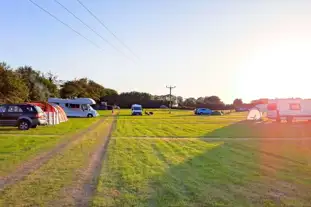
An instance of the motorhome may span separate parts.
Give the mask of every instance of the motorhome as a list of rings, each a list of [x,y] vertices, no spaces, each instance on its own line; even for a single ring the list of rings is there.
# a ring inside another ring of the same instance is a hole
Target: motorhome
[[[131,114],[134,115],[142,115],[142,110],[143,110],[141,105],[137,104],[133,104],[131,107]]]
[[[268,104],[261,104],[257,106],[259,107],[255,106],[262,112],[266,112],[267,116],[267,118],[280,122],[283,120],[285,120],[290,123],[293,121],[298,120],[306,120],[311,121],[311,100],[309,99],[303,99],[297,98],[295,99],[272,99],[268,100]]]
[[[53,98],[49,98],[47,103],[51,103],[56,104],[62,107],[68,117],[94,117],[99,116],[99,115],[96,110],[95,110],[90,106],[96,103],[93,99],[89,98],[83,98],[67,99]]]

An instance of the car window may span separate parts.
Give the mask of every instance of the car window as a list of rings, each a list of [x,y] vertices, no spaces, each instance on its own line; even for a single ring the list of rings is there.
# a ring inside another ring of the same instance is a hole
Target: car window
[[[8,106],[7,112],[11,113],[18,112],[23,112],[23,110],[18,106]]]
[[[6,106],[0,106],[0,112],[6,112]]]
[[[25,109],[29,112],[34,112],[34,108],[31,106],[26,106]]]

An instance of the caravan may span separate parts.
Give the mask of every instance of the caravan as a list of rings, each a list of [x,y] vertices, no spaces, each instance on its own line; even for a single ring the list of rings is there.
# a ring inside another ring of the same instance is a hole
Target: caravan
[[[260,104],[258,105],[250,111],[248,116],[248,120],[259,119],[261,118],[262,114],[262,113],[266,113],[268,119],[271,119],[281,123],[282,120],[286,120],[289,124],[290,123],[296,120],[306,120],[311,121],[311,100],[309,99],[303,99],[297,98],[295,99],[272,99],[268,100],[268,104]],[[254,117],[256,118],[251,118]]]
[[[311,100],[309,99],[302,99],[299,98],[295,99],[273,99],[268,101],[267,108],[267,116],[269,119],[273,119],[279,122],[282,120],[285,120],[290,123],[294,120],[311,120]]]
[[[95,110],[90,106],[96,103],[93,99],[89,98],[83,98],[67,99],[53,98],[49,98],[48,101],[48,103],[56,104],[62,107],[68,117],[89,117],[87,118],[94,117],[99,116],[99,115],[96,110]]]

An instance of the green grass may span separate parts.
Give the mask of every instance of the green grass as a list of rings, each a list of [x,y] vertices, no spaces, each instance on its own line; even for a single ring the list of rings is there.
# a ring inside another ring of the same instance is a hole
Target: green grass
[[[113,136],[118,137],[129,137],[133,136],[138,137],[202,137],[209,136],[209,132],[210,133],[218,129],[226,127],[234,123],[241,121],[245,119],[245,113],[234,113],[229,115],[221,116],[195,116],[192,111],[177,111],[173,110],[172,114],[168,114],[168,111],[154,111],[156,115],[150,116],[130,116],[130,110],[122,110],[118,118],[117,124],[118,126],[116,130],[114,131]]]
[[[309,158],[311,154],[310,147],[311,141],[268,141],[218,142],[210,143],[195,139],[168,140],[160,139],[145,140],[141,139],[120,139],[116,138],[111,141],[108,152],[108,156],[104,163],[96,194],[93,201],[93,206],[260,206],[308,206],[311,201],[310,189],[311,185],[311,170]]]
[[[25,178],[25,179],[13,185],[8,187],[1,192],[0,193],[0,203],[4,206],[47,206],[51,202],[56,202],[61,198],[68,196],[62,189],[71,185],[74,184],[73,181],[79,179],[79,170],[86,166],[89,160],[89,156],[101,142],[103,134],[108,128],[109,121],[103,123],[91,132],[85,135],[82,140],[79,141],[70,146],[63,152],[55,156],[39,169]],[[62,203],[63,206],[72,206],[73,204],[71,198],[66,198]]]
[[[121,110],[117,123],[118,127],[113,134],[114,137],[178,137],[199,138],[204,137],[227,138],[280,138],[278,137],[288,138],[311,137],[311,124],[307,122],[297,122],[292,124],[282,123],[281,124],[268,121],[258,123],[245,121],[247,113],[233,113],[222,116],[194,116],[192,111],[183,111],[173,110],[171,114],[165,111],[148,110],[156,112],[154,116],[149,116],[145,115],[141,116],[131,116],[129,110]]]
[[[24,161],[32,158],[37,154],[46,150],[52,147],[57,143],[62,140],[60,137],[54,136],[26,136],[0,136],[0,176],[3,176],[15,170],[15,168],[19,165]]]
[[[0,127],[0,134],[13,134],[34,135],[61,135],[74,133],[80,130],[84,129],[88,127],[95,122],[102,118],[103,117],[98,117],[94,118],[71,118],[66,122],[61,123],[57,125],[39,126],[35,129],[30,129],[26,131],[22,131],[17,129],[17,127]]]

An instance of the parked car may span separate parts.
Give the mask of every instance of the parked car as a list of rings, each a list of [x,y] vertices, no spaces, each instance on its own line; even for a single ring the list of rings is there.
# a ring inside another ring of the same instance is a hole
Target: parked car
[[[205,108],[196,108],[194,112],[196,115],[211,115],[212,114],[212,110]]]
[[[47,118],[45,114],[40,107],[34,105],[28,104],[3,104],[5,105],[0,105],[0,126],[16,126],[21,130],[27,130],[30,128],[35,128],[39,125],[46,125],[47,123]]]

